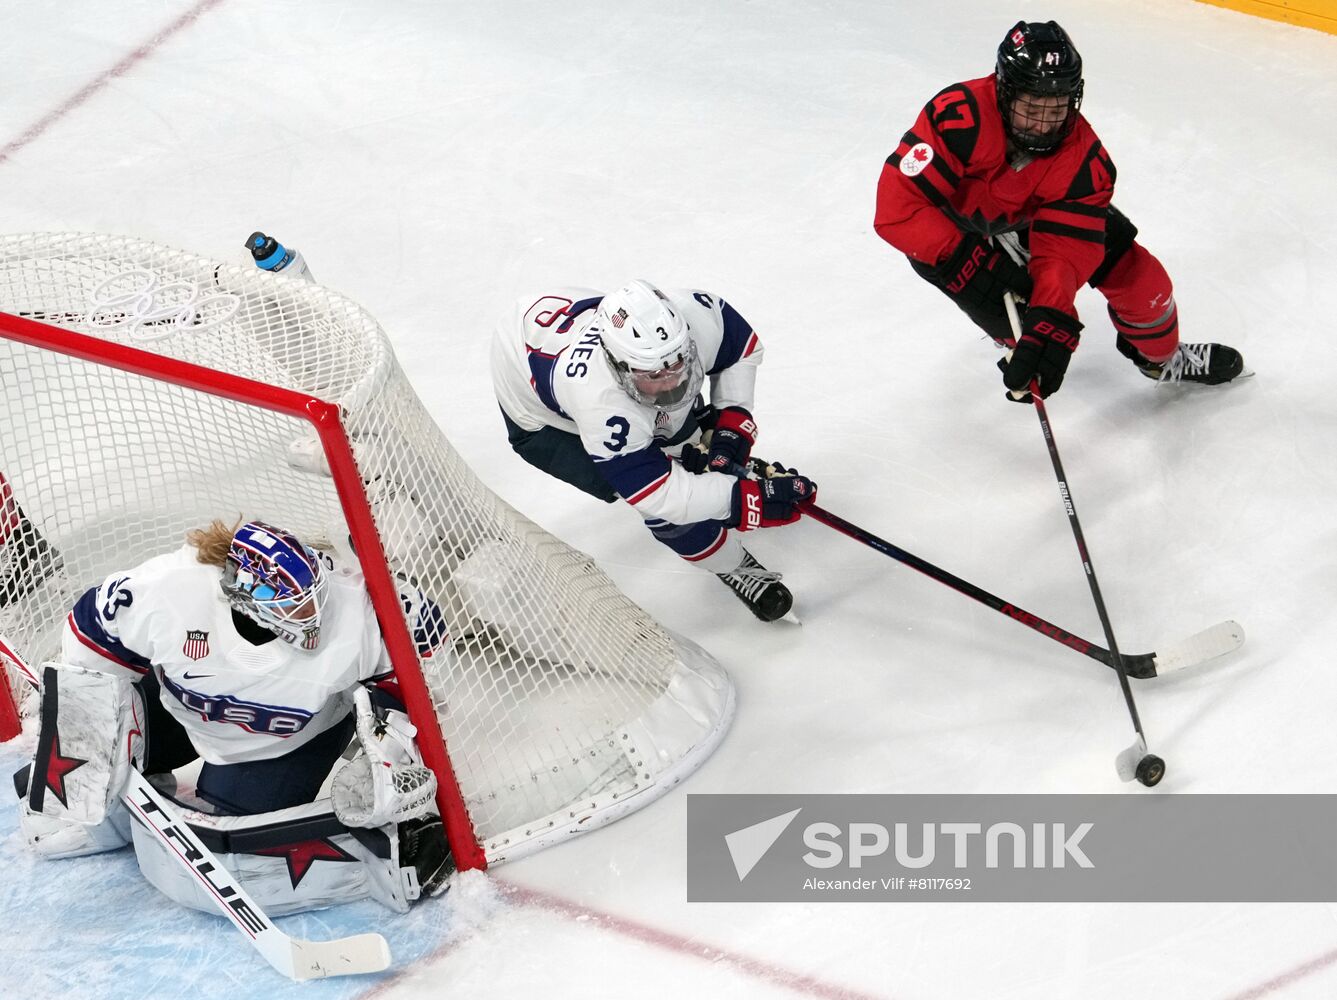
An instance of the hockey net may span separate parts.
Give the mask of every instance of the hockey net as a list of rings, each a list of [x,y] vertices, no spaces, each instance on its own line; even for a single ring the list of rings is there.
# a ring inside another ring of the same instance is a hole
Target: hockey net
[[[618,590],[590,559],[534,525],[487,490],[455,452],[414,393],[378,324],[354,302],[309,282],[126,238],[81,234],[35,234],[0,238],[0,450],[0,631],[32,665],[56,654],[64,618],[79,594],[109,574],[181,545],[186,531],[215,519],[265,519],[360,563],[424,753],[440,780],[440,802],[458,863],[469,868],[516,857],[617,817],[650,801],[694,770],[720,740],[734,711],[732,682],[714,660],[688,641],[670,634]],[[444,609],[449,638],[432,656],[418,656],[396,593],[395,576],[411,581]]]

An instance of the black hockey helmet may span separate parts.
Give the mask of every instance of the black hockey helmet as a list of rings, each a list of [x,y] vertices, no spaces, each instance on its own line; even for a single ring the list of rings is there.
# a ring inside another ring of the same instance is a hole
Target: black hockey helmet
[[[997,100],[1009,138],[1018,148],[1037,155],[1052,154],[1071,133],[1076,123],[1084,88],[1081,57],[1068,35],[1056,22],[1019,22],[1007,34],[998,49],[996,68]],[[1013,105],[1021,93],[1038,97],[1067,97],[1066,115],[1060,127],[1052,130],[1020,128],[1014,120]]]

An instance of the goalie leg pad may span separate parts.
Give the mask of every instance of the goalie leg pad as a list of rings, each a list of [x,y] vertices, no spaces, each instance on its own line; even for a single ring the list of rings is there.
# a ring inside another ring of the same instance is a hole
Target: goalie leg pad
[[[26,841],[36,852],[50,858],[71,857],[117,849],[129,841],[129,823],[119,798],[126,786],[129,768],[142,759],[145,705],[130,679],[68,665],[45,664],[43,668],[38,741],[19,822]]]
[[[253,898],[270,916],[281,916],[371,898],[402,914],[420,894],[419,878],[410,861],[401,869],[399,836],[394,825],[375,830],[348,830],[333,814],[328,799],[295,807],[251,816],[215,816],[182,809],[182,817]],[[156,836],[134,823],[134,846],[141,871],[151,884],[174,902],[206,912],[216,912],[216,905],[196,877],[181,866]]]
[[[87,824],[99,824],[126,788],[129,768],[143,759],[145,707],[143,699],[130,679],[75,666],[49,663],[43,665],[39,732],[27,802],[31,812]]]
[[[120,802],[108,809],[105,820],[96,824],[88,824],[32,812],[25,802],[20,812],[20,826],[26,842],[33,851],[48,859],[70,858],[120,849],[130,842],[132,823],[127,809]]]

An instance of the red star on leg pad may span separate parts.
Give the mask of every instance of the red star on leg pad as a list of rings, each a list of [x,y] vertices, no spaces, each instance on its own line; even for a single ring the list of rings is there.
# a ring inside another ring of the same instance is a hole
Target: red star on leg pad
[[[359,860],[328,840],[317,839],[271,848],[259,849],[248,852],[258,855],[286,858],[289,873],[292,886],[295,889],[315,861],[320,860],[339,862],[355,862]]]
[[[68,808],[65,778],[72,771],[85,764],[88,760],[62,756],[60,748],[60,736],[56,734],[53,741],[52,751],[47,763],[45,778],[46,787],[57,797],[63,807]]]

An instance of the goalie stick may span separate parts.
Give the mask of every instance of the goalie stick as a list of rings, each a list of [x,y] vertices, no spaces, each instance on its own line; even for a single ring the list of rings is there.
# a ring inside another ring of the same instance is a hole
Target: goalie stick
[[[128,787],[121,797],[129,809],[167,849],[169,855],[190,872],[216,906],[275,970],[296,981],[383,971],[392,961],[387,941],[378,933],[366,933],[328,941],[309,941],[290,937],[278,928],[180,816],[175,806],[152,786],[137,769],[129,769]],[[11,660],[31,684],[36,676],[4,635],[0,633],[0,656]]]

